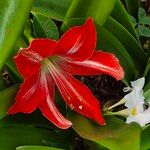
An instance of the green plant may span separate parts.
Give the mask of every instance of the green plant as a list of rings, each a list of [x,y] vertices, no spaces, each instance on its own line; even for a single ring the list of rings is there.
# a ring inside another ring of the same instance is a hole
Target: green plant
[[[76,25],[81,25],[89,16],[93,18],[96,26],[98,39],[97,44],[97,49],[101,49],[107,52],[114,53],[119,59],[125,71],[125,77],[122,81],[127,85],[129,85],[131,81],[144,76],[146,79],[146,83],[144,89],[144,94],[148,102],[150,99],[150,68],[149,53],[145,52],[141,44],[137,33],[130,18],[129,14],[137,18],[137,10],[140,5],[139,0],[125,0],[128,12],[127,12],[120,0],[111,0],[109,1],[103,0],[34,0],[36,1],[29,0],[2,0],[0,3],[1,10],[0,11],[0,67],[1,71],[6,67],[12,80],[11,87],[8,87],[4,82],[2,73],[0,73],[0,105],[0,147],[4,150],[25,150],[31,149],[46,150],[52,147],[63,149],[75,149],[78,142],[82,141],[85,147],[98,149],[127,150],[127,149],[138,150],[150,149],[150,144],[149,140],[150,136],[150,127],[141,128],[135,123],[127,125],[124,121],[124,119],[113,116],[105,116],[107,126],[103,127],[99,126],[90,120],[66,108],[65,104],[60,99],[57,92],[55,98],[60,109],[73,123],[73,127],[66,131],[58,129],[44,119],[38,111],[30,115],[19,114],[14,116],[8,116],[6,112],[12,103],[14,102],[15,96],[18,90],[18,85],[23,81],[13,61],[13,57],[17,52],[20,47],[27,47],[33,38],[40,37],[58,39],[60,35],[69,28]],[[145,36],[149,37],[149,30],[147,27],[150,21],[141,7],[139,10],[139,20],[135,22],[138,28],[140,36]]]
[[[143,36],[144,37],[150,37],[150,30],[148,26],[150,25],[150,17],[147,16],[145,11],[141,6],[138,10],[138,23],[137,20],[133,17],[131,16],[132,21],[134,25],[134,26],[136,29],[139,37]]]

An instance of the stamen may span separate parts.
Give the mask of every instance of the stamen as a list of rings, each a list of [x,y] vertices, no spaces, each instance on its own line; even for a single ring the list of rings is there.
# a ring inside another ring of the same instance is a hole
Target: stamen
[[[72,111],[74,108],[74,107],[71,103],[69,106],[71,109]]]
[[[138,114],[138,112],[136,108],[137,107],[133,107],[130,111],[131,115],[134,116]]]

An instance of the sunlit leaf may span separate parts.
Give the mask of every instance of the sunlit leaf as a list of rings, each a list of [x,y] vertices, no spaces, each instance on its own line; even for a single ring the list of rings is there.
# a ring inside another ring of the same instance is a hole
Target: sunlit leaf
[[[4,64],[9,56],[12,52],[13,48],[15,45],[18,37],[22,29],[26,19],[30,11],[33,1],[34,0],[1,0],[0,3],[0,8],[1,6],[0,13],[0,70]]]
[[[80,17],[86,18],[90,16],[91,17],[95,20],[95,22],[102,26],[103,25],[110,14],[114,7],[116,0],[107,1],[105,0],[93,0],[95,1],[88,0],[84,1],[86,0],[73,0],[73,3],[72,1],[71,5],[68,10],[66,16],[65,21],[66,23],[69,18],[82,18]]]
[[[68,114],[69,120],[70,118],[73,123],[73,127],[78,134],[82,137],[89,140],[95,141],[95,142],[100,144],[109,149],[114,150],[120,150],[120,148],[123,150],[131,149],[132,146],[132,150],[136,150],[139,149],[140,143],[140,135],[141,129],[138,124],[133,123],[129,125],[125,124],[124,121],[112,116],[113,117],[107,117],[106,120],[107,125],[102,127],[92,122],[86,118],[70,110]]]
[[[35,0],[34,3],[34,5],[32,9],[33,12],[39,13],[54,19],[62,21],[64,20],[66,13],[72,1],[73,0]]]

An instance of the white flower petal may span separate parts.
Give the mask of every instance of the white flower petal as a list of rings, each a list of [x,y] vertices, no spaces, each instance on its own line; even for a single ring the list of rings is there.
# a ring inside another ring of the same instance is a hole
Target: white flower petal
[[[133,89],[136,89],[140,91],[142,90],[143,92],[143,88],[145,83],[145,78],[143,77],[141,78],[137,79],[139,80],[133,81],[131,83],[131,87],[132,85]]]
[[[150,108],[146,110],[142,113],[140,113],[135,116],[131,116],[127,117],[126,123],[128,123],[128,124],[132,122],[136,122],[137,123],[142,127],[149,123],[150,123]]]
[[[130,108],[134,107],[138,107],[140,110],[141,108],[140,107],[143,107],[145,97],[144,99],[144,97],[142,93],[143,92],[140,92],[135,89],[133,89],[132,92],[131,92],[124,97],[125,101],[126,99],[125,105],[126,107],[130,109]]]

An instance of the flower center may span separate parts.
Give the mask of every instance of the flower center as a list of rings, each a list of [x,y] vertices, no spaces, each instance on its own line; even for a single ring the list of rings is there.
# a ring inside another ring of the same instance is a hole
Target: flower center
[[[138,112],[136,108],[137,107],[133,107],[130,111],[131,115],[135,116],[136,114],[137,116]]]
[[[54,63],[58,58],[55,56],[52,57],[43,59],[42,62],[42,70],[45,72],[51,72],[52,68],[55,66]]]

